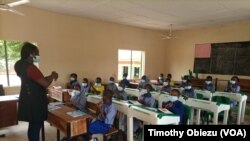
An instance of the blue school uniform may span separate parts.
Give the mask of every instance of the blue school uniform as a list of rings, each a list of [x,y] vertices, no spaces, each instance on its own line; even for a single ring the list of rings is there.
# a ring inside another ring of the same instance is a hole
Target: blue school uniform
[[[163,91],[170,93],[172,89],[173,88],[169,85],[165,86],[163,86],[162,88],[162,92]]]
[[[127,81],[126,77],[125,79],[121,80],[121,83],[125,84],[126,87],[130,87],[130,83],[128,79]]]
[[[215,92],[215,88],[213,84],[212,83],[210,84],[204,84],[204,88],[203,86],[204,90],[207,90],[211,92]]]
[[[239,93],[240,91],[240,86],[238,84],[234,84],[230,86],[232,87],[229,89],[228,90],[228,86],[225,91],[235,93]],[[232,108],[236,106],[237,105],[237,101],[230,101],[230,107]],[[230,91],[230,89],[231,89],[231,90]]]
[[[123,89],[122,91],[118,91],[118,94],[116,95],[113,96],[119,99],[126,100],[128,99],[128,95]]]
[[[74,80],[76,81],[71,81],[70,84],[71,85],[73,89],[81,89],[81,86],[78,81]]]
[[[109,83],[107,86],[107,90],[109,90],[113,91],[117,90],[117,87],[115,83]]]
[[[81,89],[81,94],[85,94],[84,95],[88,94],[88,93],[90,89],[89,85],[87,86],[82,86]]]
[[[173,101],[173,106],[170,108],[168,110],[175,114],[179,115],[180,117],[180,124],[182,125],[186,124],[184,107],[183,103],[178,100],[177,99],[174,103]]]
[[[193,89],[184,89],[182,92],[182,96],[186,96],[190,98],[196,98],[196,94],[195,94]]]
[[[76,108],[84,112],[86,111],[86,103],[87,99],[85,94],[83,93],[78,93],[80,94],[75,94],[71,99],[72,104],[76,106]]]
[[[144,94],[139,97],[139,100],[144,100],[145,101],[144,105],[148,107],[153,107],[155,103],[155,101],[154,96],[153,98],[150,92],[149,92],[145,94]]]
[[[187,87],[187,82],[181,82],[180,88],[181,87],[185,88],[186,85]]]
[[[109,131],[113,124],[117,111],[117,110],[112,102],[112,100],[110,104],[103,104],[101,109],[101,113],[103,113],[105,117],[105,119],[102,119],[100,115],[98,117],[95,121],[90,123],[89,126],[89,132],[92,134],[101,134],[106,132]]]

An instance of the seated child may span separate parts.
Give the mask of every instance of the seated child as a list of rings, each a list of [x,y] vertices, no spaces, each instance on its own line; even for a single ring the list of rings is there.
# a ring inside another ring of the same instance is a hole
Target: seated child
[[[188,77],[186,74],[182,79],[181,87],[185,88],[186,84],[187,86]]]
[[[125,87],[125,84],[121,82],[120,81],[118,88],[117,86],[117,90],[114,95],[115,98],[123,100],[127,100],[128,98],[128,94],[124,91]]]
[[[114,92],[117,90],[117,87],[114,81],[114,77],[110,77],[107,87],[107,90],[110,90]]]
[[[233,76],[229,82],[228,85],[225,90],[227,92],[235,93],[239,93],[240,91],[240,85],[238,84],[239,82],[239,78],[237,76]],[[231,101],[230,103],[230,107],[233,108],[237,105],[237,101]]]
[[[187,80],[187,83],[184,90],[182,92],[182,96],[185,96],[191,98],[196,98],[196,94],[195,94],[191,84],[190,80]]]
[[[211,92],[215,92],[215,88],[212,82],[212,77],[211,76],[207,76],[205,83],[203,87],[203,89]]]
[[[130,83],[128,79],[127,78],[128,74],[126,73],[124,73],[123,76],[123,80],[120,81],[125,84],[126,88],[130,87]]]
[[[67,83],[66,88],[69,89],[79,90],[80,92],[81,88],[81,87],[77,79],[77,74],[76,73],[72,73],[71,75],[70,73],[70,81],[71,82]]]
[[[173,87],[174,87],[175,84],[174,83],[172,80],[172,74],[169,73],[167,76],[167,79],[171,80],[170,81],[170,86]]]
[[[143,75],[141,78],[141,80],[138,86],[138,89],[145,89],[145,87],[149,82],[149,81],[146,75]]]
[[[172,88],[171,89],[170,83],[170,79],[166,78],[164,83],[163,84],[163,88],[162,86],[161,91],[170,93]]]
[[[158,84],[162,85],[164,81],[164,77],[163,73],[161,73],[157,80]]]
[[[103,93],[105,89],[103,85],[102,84],[102,80],[99,76],[98,78],[97,76],[96,81],[94,85],[92,83],[91,85],[92,91],[91,89],[92,93],[99,94],[103,94]]]
[[[180,124],[182,125],[186,124],[185,115],[184,117],[185,113],[184,110],[184,106],[182,102],[178,100],[180,95],[180,92],[178,90],[174,89],[172,90],[171,91],[169,98],[168,96],[169,101],[167,102],[163,102],[162,104],[162,108],[166,108],[167,109],[173,113],[179,115],[180,117]]]
[[[75,91],[75,93],[76,94],[72,95],[71,99],[71,103],[76,107],[76,109],[80,110],[84,112],[86,111],[86,102],[87,100],[86,95],[89,91],[88,79],[86,78],[84,78],[83,81],[81,88],[81,91]]]

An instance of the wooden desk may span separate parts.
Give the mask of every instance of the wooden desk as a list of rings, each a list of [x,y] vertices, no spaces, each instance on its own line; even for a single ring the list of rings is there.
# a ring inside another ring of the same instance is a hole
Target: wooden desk
[[[61,102],[69,102],[71,98],[71,96],[69,94],[67,89],[60,89],[48,88],[48,93],[50,98],[54,99]]]
[[[17,109],[18,95],[11,95],[9,96],[0,96],[0,128],[5,127],[16,125],[18,124],[17,113]]]
[[[75,118],[69,115],[67,115],[67,112],[75,111],[75,109],[70,108],[66,106],[62,105],[61,108],[51,111],[49,111],[48,116],[48,122],[57,128],[57,141],[60,141],[60,131],[66,134],[67,138],[68,141],[70,141],[71,138],[82,134],[87,133],[87,128],[88,120],[91,116],[90,115],[86,115],[78,117],[75,117]]]

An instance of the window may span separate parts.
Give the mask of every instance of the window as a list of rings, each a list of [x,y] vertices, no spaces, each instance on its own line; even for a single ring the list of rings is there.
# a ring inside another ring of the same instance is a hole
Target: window
[[[138,79],[144,74],[145,62],[145,53],[143,51],[125,50],[118,50],[118,79],[121,80],[124,73],[127,73],[128,75],[128,79]]]
[[[23,43],[24,42],[18,41],[12,41],[0,40],[0,83],[4,86],[20,86],[21,83],[20,79],[16,74],[14,68],[16,61],[20,59],[20,53]]]

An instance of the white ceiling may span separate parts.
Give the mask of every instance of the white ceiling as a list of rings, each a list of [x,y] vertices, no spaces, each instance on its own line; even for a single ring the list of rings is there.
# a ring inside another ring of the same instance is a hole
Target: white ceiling
[[[154,29],[165,30],[169,29],[170,24],[173,24],[173,29],[183,29],[208,26],[208,25],[223,24],[236,21],[250,19],[250,0],[31,0],[31,2],[27,5],[61,13],[79,16],[106,21],[122,24],[145,28]]]

